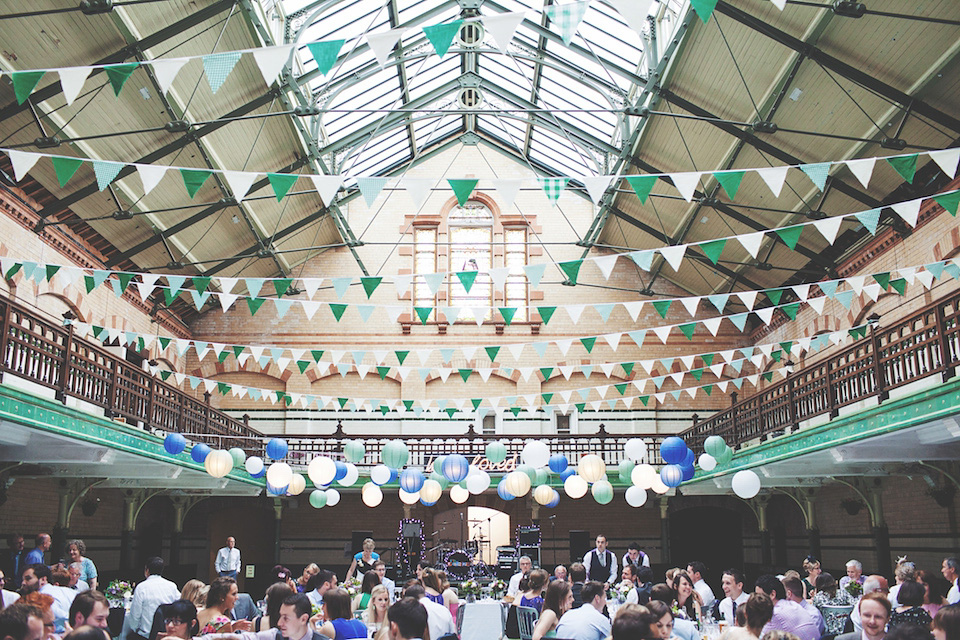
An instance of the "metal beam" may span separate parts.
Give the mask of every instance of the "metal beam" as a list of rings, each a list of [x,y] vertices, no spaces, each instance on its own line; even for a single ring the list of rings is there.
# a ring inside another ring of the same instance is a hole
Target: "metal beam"
[[[534,64],[534,73],[532,81],[531,96],[529,102],[533,104],[537,104],[539,91],[543,70],[543,66],[541,61],[537,60]],[[522,155],[528,157],[533,136],[535,120],[532,113],[529,116],[522,146]],[[547,40],[543,34],[538,35],[537,48],[540,51],[546,51]],[[548,19],[546,12],[542,12],[540,25],[545,31]]]

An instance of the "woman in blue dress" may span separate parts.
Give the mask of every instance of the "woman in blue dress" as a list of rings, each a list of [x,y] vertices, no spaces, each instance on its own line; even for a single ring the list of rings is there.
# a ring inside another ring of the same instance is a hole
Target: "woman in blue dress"
[[[345,640],[366,639],[369,634],[366,624],[352,617],[351,599],[346,590],[339,588],[333,588],[324,593],[323,600],[323,611],[326,622],[319,628],[320,633],[334,640]]]
[[[538,613],[542,611],[543,603],[543,592],[546,587],[549,580],[549,575],[545,570],[537,569],[530,572],[528,579],[528,589],[522,593],[518,603],[521,606],[530,607],[536,609]]]

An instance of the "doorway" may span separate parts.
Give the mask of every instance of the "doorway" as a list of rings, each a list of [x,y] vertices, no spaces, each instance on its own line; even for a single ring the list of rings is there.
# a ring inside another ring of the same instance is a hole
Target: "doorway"
[[[713,589],[715,593],[722,593],[719,589],[723,571],[730,567],[743,567],[743,550],[742,517],[738,512],[723,508],[702,506],[675,512],[670,515],[670,561],[667,565],[686,569],[687,563],[694,560],[701,560],[707,567],[706,573],[703,577]]]

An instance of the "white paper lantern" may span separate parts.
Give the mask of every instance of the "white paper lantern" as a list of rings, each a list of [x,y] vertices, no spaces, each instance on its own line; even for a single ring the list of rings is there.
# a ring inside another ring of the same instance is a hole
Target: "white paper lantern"
[[[291,480],[287,490],[288,495],[294,496],[299,495],[306,489],[306,481],[302,474],[294,473],[291,478]]]
[[[383,485],[389,482],[391,477],[391,470],[385,465],[381,464],[373,467],[370,474],[371,481],[378,485]]]
[[[671,489],[665,484],[663,482],[658,473],[650,488],[659,495],[662,495],[668,492]]]
[[[349,487],[355,484],[359,477],[359,469],[352,463],[346,463],[347,471],[346,475],[338,481],[338,484],[344,487]]]
[[[478,470],[477,472],[470,475],[468,475],[466,482],[468,491],[472,494],[477,495],[481,494],[489,488],[491,484],[491,477],[486,471]]]
[[[550,451],[548,446],[544,443],[539,441],[534,440],[525,444],[521,452],[521,461],[537,469],[547,465],[550,457]]]
[[[756,473],[751,470],[744,470],[736,473],[732,480],[732,487],[734,492],[740,497],[744,499],[749,499],[754,497],[758,494],[761,487],[761,483],[759,478]]]
[[[264,465],[263,461],[260,457],[252,456],[245,461],[245,469],[251,476],[255,476],[259,474],[263,471]]]
[[[698,463],[701,469],[705,471],[711,471],[715,469],[717,465],[717,460],[709,454],[705,453],[700,455],[698,459]]]
[[[366,506],[372,508],[380,505],[383,499],[383,493],[380,487],[376,484],[372,482],[364,483],[361,493],[362,500]]]
[[[266,474],[267,482],[274,487],[285,487],[289,485],[293,474],[291,467],[287,463],[281,462],[275,462],[268,467]]]
[[[458,483],[450,487],[450,497],[453,502],[457,504],[463,504],[470,498],[470,492],[462,487]]]
[[[443,489],[439,482],[432,479],[428,479],[424,481],[419,493],[421,500],[432,503],[438,501],[442,494]]]
[[[333,507],[337,505],[340,501],[341,497],[340,493],[336,489],[330,488],[325,491],[327,498],[327,506]]]
[[[216,478],[221,478],[228,474],[233,469],[233,457],[227,450],[217,449],[208,454],[204,461],[204,466],[208,474]]]
[[[647,501],[647,491],[637,486],[632,486],[626,489],[625,498],[628,505],[635,508],[640,507]]]
[[[606,464],[600,456],[595,454],[588,454],[581,458],[577,468],[577,474],[590,483],[596,482],[606,477]]]
[[[633,468],[631,475],[631,480],[632,484],[644,490],[652,488],[655,481],[660,476],[653,466],[648,464],[640,464]]]
[[[525,473],[521,471],[515,471],[508,474],[505,479],[505,488],[510,494],[516,497],[521,497],[527,494],[531,488],[531,481],[529,476]]]
[[[407,492],[402,489],[399,489],[399,496],[401,500],[404,504],[411,505],[416,504],[420,499],[420,495],[419,491],[411,493]]]
[[[632,438],[625,443],[624,449],[624,453],[627,458],[638,463],[642,462],[645,460],[647,453],[647,443],[645,440],[638,438]]]
[[[535,501],[541,505],[547,505],[553,498],[553,489],[547,485],[539,485],[533,492],[533,497]]]
[[[582,498],[588,492],[588,483],[583,478],[575,474],[568,477],[564,482],[564,491],[570,498],[577,499]]]
[[[336,467],[335,463],[331,458],[324,456],[315,456],[308,466],[308,475],[312,483],[317,487],[326,486],[332,483],[336,474]]]

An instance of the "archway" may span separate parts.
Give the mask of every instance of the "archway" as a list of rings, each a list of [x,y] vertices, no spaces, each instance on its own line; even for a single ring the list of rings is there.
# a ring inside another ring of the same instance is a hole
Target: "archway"
[[[671,549],[671,566],[678,566],[685,569],[688,562],[699,559],[707,566],[707,572],[704,578],[712,585],[719,584],[723,570],[729,567],[742,567],[744,558],[743,550],[742,519],[741,514],[730,509],[707,506],[701,506],[696,508],[681,510],[670,515]]]

